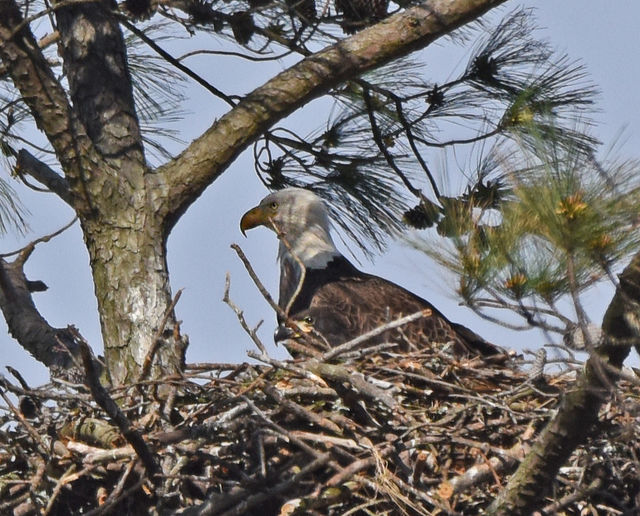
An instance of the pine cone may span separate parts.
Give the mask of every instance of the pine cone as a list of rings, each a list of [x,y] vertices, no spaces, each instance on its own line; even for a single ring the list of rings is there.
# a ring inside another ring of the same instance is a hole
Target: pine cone
[[[335,0],[335,9],[343,14],[343,19],[342,28],[345,33],[351,34],[386,17],[388,5],[388,0]]]
[[[317,13],[315,0],[286,0],[289,7],[301,20],[303,23],[308,22],[315,20]]]

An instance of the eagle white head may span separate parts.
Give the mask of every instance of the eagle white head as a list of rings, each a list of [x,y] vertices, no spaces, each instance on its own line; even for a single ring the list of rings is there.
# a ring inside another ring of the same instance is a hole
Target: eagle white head
[[[247,230],[263,225],[277,232],[280,240],[278,256],[281,261],[290,260],[292,254],[308,268],[318,268],[323,267],[334,258],[340,254],[334,244],[330,234],[331,223],[329,217],[328,210],[323,200],[313,192],[300,188],[291,187],[269,194],[255,207],[245,213],[240,221],[240,229],[244,235]]]

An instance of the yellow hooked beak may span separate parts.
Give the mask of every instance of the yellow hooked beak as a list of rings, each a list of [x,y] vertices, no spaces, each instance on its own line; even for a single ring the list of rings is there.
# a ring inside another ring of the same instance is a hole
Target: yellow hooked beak
[[[246,231],[267,223],[269,219],[269,214],[267,208],[263,206],[256,206],[245,213],[242,217],[240,223],[240,229],[243,235],[246,237]]]
[[[260,225],[264,225],[268,227],[273,227],[274,222],[273,222],[278,212],[279,206],[278,202],[274,201],[268,204],[261,204],[247,211],[242,217],[240,223],[240,229],[244,236],[246,236],[246,230],[254,228]]]
[[[299,320],[293,320],[286,324],[295,332],[295,337],[299,337],[303,334],[308,334],[313,332],[314,328],[314,322],[312,316],[307,316]]]

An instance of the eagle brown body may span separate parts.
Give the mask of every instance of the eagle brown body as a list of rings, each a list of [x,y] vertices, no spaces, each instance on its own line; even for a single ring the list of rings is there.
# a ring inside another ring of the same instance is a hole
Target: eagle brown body
[[[276,341],[295,338],[301,327],[317,332],[332,346],[337,346],[387,323],[419,311],[428,310],[429,315],[372,338],[367,344],[382,342],[394,342],[404,349],[411,347],[446,347],[457,355],[505,356],[504,351],[483,339],[468,328],[450,321],[428,301],[387,280],[358,270],[336,249],[330,236],[328,213],[321,199],[311,192],[294,187],[269,195],[257,206],[244,215],[241,222],[242,231],[261,225],[277,229],[281,241],[279,254],[281,266],[279,305],[288,316],[287,320],[279,320],[280,327],[276,334]]]
[[[291,305],[290,318],[295,324],[302,322],[319,334],[332,346],[340,345],[396,319],[427,309],[430,314],[408,323],[397,329],[390,330],[367,340],[367,345],[385,342],[397,342],[403,350],[412,347],[424,348],[436,345],[448,346],[455,355],[495,355],[504,353],[464,326],[451,322],[429,302],[390,281],[359,271],[343,257],[330,262],[326,269],[308,271],[301,289]],[[286,339],[290,332],[280,331],[281,338]]]

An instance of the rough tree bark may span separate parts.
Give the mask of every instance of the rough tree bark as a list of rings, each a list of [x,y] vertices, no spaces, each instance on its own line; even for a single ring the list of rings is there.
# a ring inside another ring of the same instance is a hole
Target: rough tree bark
[[[79,216],[89,254],[100,315],[107,367],[114,385],[138,379],[145,358],[160,337],[151,375],[155,377],[179,372],[187,340],[174,330],[178,324],[172,309],[166,259],[166,241],[171,228],[192,202],[227,169],[237,155],[273,124],[337,84],[430,44],[441,36],[474,19],[505,0],[440,0],[413,7],[301,61],[254,91],[191,144],[180,156],[154,171],[147,168],[133,98],[123,36],[113,13],[116,3],[108,0],[62,6],[54,10],[62,40],[61,51],[70,88],[69,97],[50,69],[28,26],[23,20],[15,0],[0,0],[0,60],[54,148],[70,190],[70,202]]]
[[[116,3],[102,2],[60,8],[56,13],[62,41],[61,49],[70,88],[70,103],[62,86],[53,75],[27,26],[18,29],[22,20],[17,5],[11,1],[1,1],[0,6],[0,56],[14,82],[55,150],[70,188],[72,205],[79,217],[90,258],[101,323],[108,371],[114,384],[122,384],[137,379],[144,360],[156,339],[161,338],[151,373],[154,377],[176,373],[181,369],[186,341],[173,328],[177,324],[172,309],[166,257],[166,234],[162,218],[155,216],[156,190],[147,186],[147,178],[151,172],[146,166],[127,64],[123,37],[112,11]],[[159,325],[166,322],[166,333]]]

